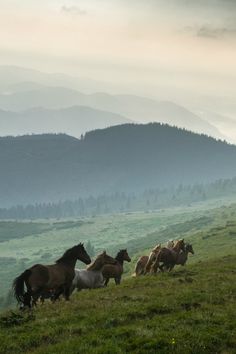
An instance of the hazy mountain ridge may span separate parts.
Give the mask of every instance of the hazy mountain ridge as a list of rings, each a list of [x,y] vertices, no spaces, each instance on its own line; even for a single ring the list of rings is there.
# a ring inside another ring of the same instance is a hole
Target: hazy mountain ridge
[[[96,196],[103,193],[142,191],[148,188],[163,188],[181,184],[189,184],[209,182],[222,178],[228,178],[236,176],[236,147],[203,135],[199,135],[183,130],[155,123],[157,124],[139,125],[127,124],[90,132],[81,140],[64,135],[37,135],[12,138],[0,138],[0,159],[1,167],[0,182],[1,206],[6,207],[18,204],[26,204],[40,202],[52,202],[92,195]]]
[[[34,108],[21,112],[12,112],[0,110],[0,119],[1,125],[0,134],[1,136],[8,135],[12,135],[14,136],[27,134],[64,133],[78,137],[82,134],[93,129],[105,128],[114,125],[122,124],[132,122],[121,115],[84,106],[71,106],[71,107],[59,109],[54,109]]]
[[[128,120],[143,122],[156,122],[165,123],[199,133],[204,133],[217,138],[224,138],[222,134],[218,131],[216,127],[185,108],[169,101],[157,101],[152,99],[130,95],[112,95],[104,93],[85,94],[75,90],[62,87],[52,87],[39,85],[38,89],[36,84],[32,84],[26,85],[25,88],[33,87],[31,90],[19,90],[15,92],[0,95],[0,107],[5,110],[12,111],[19,111],[33,109],[36,107],[42,107],[46,109],[52,109],[56,110],[68,108],[72,106],[86,106],[98,110],[112,112],[117,115],[120,115]],[[94,126],[93,128],[99,128],[99,126]]]

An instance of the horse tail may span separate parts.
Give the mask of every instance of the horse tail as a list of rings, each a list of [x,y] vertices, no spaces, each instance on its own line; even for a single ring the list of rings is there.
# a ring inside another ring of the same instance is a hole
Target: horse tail
[[[25,281],[28,279],[31,273],[31,270],[29,269],[27,270],[25,270],[22,274],[15,278],[15,279],[12,286],[14,295],[18,303],[24,303],[25,297],[25,293],[26,295],[24,288]]]

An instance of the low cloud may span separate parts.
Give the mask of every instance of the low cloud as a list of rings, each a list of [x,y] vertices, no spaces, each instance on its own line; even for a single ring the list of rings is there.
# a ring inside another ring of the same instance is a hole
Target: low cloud
[[[215,39],[220,39],[225,37],[228,36],[236,35],[236,27],[213,27],[209,25],[204,25],[197,27],[198,26],[192,27],[187,27],[185,28],[185,32],[191,33],[193,35],[199,37]]]
[[[68,15],[77,16],[82,16],[87,15],[87,11],[78,7],[79,6],[65,6],[65,5],[61,7],[61,11],[66,14]]]

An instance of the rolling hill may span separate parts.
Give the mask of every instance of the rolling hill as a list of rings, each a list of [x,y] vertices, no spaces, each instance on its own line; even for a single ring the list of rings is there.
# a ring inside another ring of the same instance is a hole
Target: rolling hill
[[[190,184],[213,181],[222,178],[228,178],[236,176],[236,147],[203,135],[199,135],[183,130],[156,123],[144,125],[127,124],[89,132],[81,140],[65,135],[37,135],[17,137],[6,137],[0,139],[0,159],[1,169],[0,180],[1,206],[5,207],[18,204],[25,204],[41,202],[52,202],[105,193],[142,191],[148,188],[163,188],[181,184]]]

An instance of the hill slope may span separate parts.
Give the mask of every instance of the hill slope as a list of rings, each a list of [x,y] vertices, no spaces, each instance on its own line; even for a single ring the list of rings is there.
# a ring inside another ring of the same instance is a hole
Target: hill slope
[[[95,353],[146,353],[150,354],[155,353],[168,354],[173,352],[178,354],[189,353],[193,354],[206,353],[234,353],[236,345],[235,298],[236,294],[235,277],[235,256],[229,256],[212,261],[200,263],[172,273],[126,280],[119,286],[109,286],[108,288],[82,292],[74,295],[69,303],[62,301],[54,305],[47,304],[35,310],[33,314],[6,314],[0,318],[0,324],[1,328],[0,337],[1,342],[0,353],[8,354],[13,353],[66,353],[70,354]]]
[[[236,176],[236,147],[210,138],[160,124],[132,125],[128,124],[95,131],[86,134],[84,139],[80,140],[64,135],[44,135],[26,136],[15,138],[0,138],[0,160],[1,170],[0,179],[1,207],[16,204],[53,201],[120,191],[129,192],[142,190],[155,187],[169,187],[173,185],[198,183],[211,181],[216,179]]]

